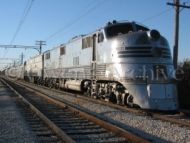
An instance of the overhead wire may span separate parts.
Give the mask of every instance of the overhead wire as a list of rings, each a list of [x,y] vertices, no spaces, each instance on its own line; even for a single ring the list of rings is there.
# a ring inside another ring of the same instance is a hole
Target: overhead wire
[[[94,5],[94,6],[89,9],[88,9],[78,17],[69,22],[63,27],[62,27],[48,37],[47,37],[45,41],[50,41],[50,39],[51,39],[57,35],[58,34],[68,29],[79,21],[83,18],[88,15],[94,10],[99,7],[99,6],[105,2],[107,1],[102,1],[98,0],[100,1]],[[93,4],[91,2],[88,6],[87,4],[87,8],[91,5]]]
[[[163,11],[158,13],[155,15],[149,17],[141,21],[141,22],[145,22],[151,20],[160,16],[166,13],[172,9],[175,8],[173,7],[175,6],[171,7]],[[184,4],[185,5],[189,2],[187,1],[181,2]],[[180,12],[184,9],[183,7],[181,10],[180,8]],[[189,0],[189,1],[190,1],[190,0]]]
[[[14,34],[12,39],[11,40],[10,45],[12,45],[16,38],[22,26],[25,21],[27,16],[30,11],[33,4],[34,0],[28,0],[28,2],[22,16],[20,20],[17,28]]]
[[[28,0],[27,2],[24,10],[20,20],[16,30],[10,42],[10,45],[12,45],[16,38],[22,26],[26,19],[26,18],[28,15],[31,9],[34,2],[34,0]],[[3,59],[5,57],[8,52],[9,49],[6,49],[5,54],[4,52]]]
[[[10,42],[10,45],[12,45],[16,38],[23,24],[26,19],[27,16],[30,11],[33,4],[34,0],[28,0],[27,2],[24,10],[20,20],[16,30]],[[3,57],[5,57],[8,51],[8,49],[6,49],[6,52]]]
[[[165,9],[165,10],[158,13],[152,16],[148,17],[141,21],[143,23],[147,21],[151,20],[160,16],[168,12],[172,9],[174,9],[170,7],[170,8]]]

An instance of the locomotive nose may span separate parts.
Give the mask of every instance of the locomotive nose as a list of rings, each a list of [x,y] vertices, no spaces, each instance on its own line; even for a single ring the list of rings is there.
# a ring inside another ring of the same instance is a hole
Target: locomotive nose
[[[154,57],[161,57],[162,55],[162,50],[159,48],[153,48],[152,47],[151,52]]]

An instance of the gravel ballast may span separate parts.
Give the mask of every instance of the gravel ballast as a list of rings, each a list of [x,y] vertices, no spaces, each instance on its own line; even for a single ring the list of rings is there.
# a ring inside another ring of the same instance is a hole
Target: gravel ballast
[[[65,96],[58,94],[54,92],[47,92],[47,93],[58,97],[68,101],[74,104],[78,105],[78,107],[79,107],[92,112],[96,115],[102,117],[106,120],[115,124],[121,127],[131,131],[139,135],[148,139],[152,142],[159,142],[157,143],[164,142],[172,142],[177,143],[175,142],[182,143],[190,143],[190,129],[187,127],[182,127],[176,124],[171,124],[173,123],[166,122],[159,120],[154,119],[148,116],[142,116],[131,113],[103,105],[84,100],[82,101],[77,100],[75,97],[69,96]]]
[[[44,89],[40,86],[33,86],[37,89],[44,90],[42,91],[53,97],[57,97],[61,99],[66,100],[71,103],[71,104],[83,109],[84,110],[91,112],[95,115],[100,117],[109,122],[111,122],[125,129],[133,132],[139,135],[148,139],[152,142],[161,143],[169,142],[178,143],[190,143],[190,128],[186,127],[183,127],[176,124],[172,124],[172,123],[154,119],[149,116],[143,116],[132,113],[104,105],[96,103],[86,100],[81,100],[77,98],[70,95],[64,95],[56,92],[50,89],[51,90]]]
[[[2,85],[1,81],[0,84],[0,143],[37,143],[37,140],[36,140],[34,135],[33,135],[24,119],[16,105],[14,101],[16,97],[10,95],[14,94],[9,90],[9,89]]]

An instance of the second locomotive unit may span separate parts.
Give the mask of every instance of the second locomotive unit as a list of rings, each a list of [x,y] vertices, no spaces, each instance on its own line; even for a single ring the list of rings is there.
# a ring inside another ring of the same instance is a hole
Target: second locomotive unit
[[[45,52],[41,55],[35,57],[25,62],[24,69],[24,78],[30,81],[52,87],[56,87],[74,90],[81,91],[88,95],[105,99],[110,100],[119,104],[126,104],[130,106],[137,106],[144,109],[169,110],[176,110],[178,106],[177,103],[177,94],[175,82],[173,74],[172,74],[174,70],[169,46],[167,40],[156,30],[151,30],[144,26],[135,22],[120,22],[115,21],[107,23],[108,24],[92,33],[75,37],[68,42]]]

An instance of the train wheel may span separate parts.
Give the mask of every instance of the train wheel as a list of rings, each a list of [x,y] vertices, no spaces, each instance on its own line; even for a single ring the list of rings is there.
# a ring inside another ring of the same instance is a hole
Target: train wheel
[[[113,93],[111,93],[110,96],[110,101],[113,103],[117,103],[117,99],[115,94]]]

